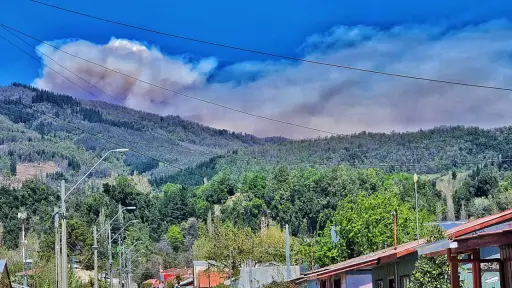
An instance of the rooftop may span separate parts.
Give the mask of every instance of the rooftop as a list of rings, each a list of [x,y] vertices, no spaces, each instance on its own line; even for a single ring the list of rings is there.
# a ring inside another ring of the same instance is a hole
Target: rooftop
[[[512,220],[512,209],[510,209],[502,212],[491,215],[473,220],[461,225],[457,226],[446,231],[445,234],[448,239],[452,239],[456,238],[476,232],[480,230]]]
[[[407,255],[416,251],[416,248],[426,241],[422,239],[418,241],[414,241],[399,245],[396,248],[392,247],[384,249],[339,263],[316,270],[305,274],[305,279],[314,279],[327,277],[342,272],[372,267],[381,264],[393,261],[398,258]]]

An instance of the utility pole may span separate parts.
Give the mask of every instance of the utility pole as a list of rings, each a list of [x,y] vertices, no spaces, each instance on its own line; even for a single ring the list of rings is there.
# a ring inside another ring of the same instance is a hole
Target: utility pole
[[[59,208],[55,206],[54,211],[54,216],[55,236],[55,270],[55,284],[56,288],[59,288],[60,281],[59,278],[60,272],[59,274],[60,266],[60,260],[59,262],[60,256],[60,251],[59,253],[60,247],[60,242],[59,235],[60,237],[59,230]]]
[[[123,267],[122,262],[122,250],[121,252],[122,246],[122,229],[124,228],[123,225],[123,207],[120,202],[118,205],[119,221],[120,232],[118,244],[119,250],[119,287],[123,287],[122,282],[123,284],[123,275],[122,271]]]
[[[86,173],[80,179],[66,194],[65,187],[65,183],[63,179],[61,182],[61,209],[62,217],[61,221],[62,225],[61,244],[61,265],[62,269],[61,274],[62,281],[61,282],[61,288],[67,288],[68,283],[67,282],[67,242],[66,219],[66,211],[65,200],[68,195],[75,190],[78,186],[95,168],[98,165],[112,152],[126,152],[130,150],[124,148],[120,148],[107,151],[93,167]]]
[[[66,211],[65,200],[66,196],[65,187],[65,182],[63,179],[61,182],[61,208],[62,218],[61,223],[62,227],[61,228],[62,232],[61,237],[61,265],[62,269],[61,270],[61,288],[67,288],[67,242],[66,219]]]
[[[21,222],[22,232],[22,237],[21,241],[22,249],[23,269],[24,273],[24,286],[28,288],[28,280],[26,268],[26,262],[27,264],[26,257],[26,249],[25,230],[25,222],[27,215],[28,214],[24,211],[18,213],[18,218],[19,218]]]
[[[122,287],[123,279],[123,271],[122,250],[123,249],[121,239],[121,235],[119,235],[118,238],[118,247],[119,265],[119,287]]]
[[[92,246],[94,253],[94,288],[98,288],[98,253],[97,234],[97,228],[95,225],[93,228],[94,244],[93,248]]]
[[[415,189],[416,207],[416,232],[417,236],[416,238],[419,242],[420,237],[419,236],[419,224],[418,207],[418,194],[417,187],[418,175],[416,174],[414,174],[414,181]]]
[[[128,261],[127,266],[128,264],[127,271],[127,278],[128,288],[131,288],[131,269],[132,263],[131,265],[132,260],[131,255],[131,250],[128,250],[128,251],[127,255],[129,260]]]
[[[286,271],[286,279],[287,281],[291,280],[291,272],[290,253],[289,234],[289,229],[288,224],[286,224],[285,231],[285,242],[286,248],[285,246],[286,252],[286,266],[287,264]]]
[[[111,231],[110,222],[108,225],[108,230],[109,244],[108,248],[109,260],[109,276],[110,288],[114,287],[113,286],[112,271],[113,262],[112,257],[112,246]]]

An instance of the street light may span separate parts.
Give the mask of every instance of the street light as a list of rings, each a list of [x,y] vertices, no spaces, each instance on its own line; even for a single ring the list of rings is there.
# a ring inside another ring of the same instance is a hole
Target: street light
[[[130,210],[134,210],[137,208],[133,206],[128,206],[130,207],[125,207],[121,208],[119,212],[102,228],[98,233],[95,225],[93,228],[94,244],[93,248],[94,252],[94,275],[95,279],[94,282],[95,288],[98,288],[98,280],[97,257],[97,252],[98,248],[97,239],[97,235],[103,231],[108,227],[109,247],[108,245],[109,261],[109,268],[110,286],[112,287],[113,283],[112,276],[112,248],[111,243],[112,241],[110,225],[115,219],[121,215],[123,211]],[[138,220],[133,220],[129,222],[137,221]],[[124,228],[122,229],[126,228],[127,224]]]
[[[66,212],[65,199],[95,168],[101,162],[112,152],[126,152],[130,150],[122,148],[120,149],[116,149],[110,150],[103,155],[100,159],[77,183],[66,193],[65,188],[65,183],[63,179],[61,182],[61,208],[62,218],[61,223],[62,227],[61,242],[61,250],[62,248],[61,257],[61,262],[62,268],[61,277],[62,281],[61,286],[63,288],[67,288],[67,242],[66,219]]]
[[[416,205],[416,229],[417,238],[418,242],[420,238],[419,235],[419,225],[418,208],[418,194],[417,187],[418,175],[416,174],[414,174],[413,178],[415,187],[415,191]]]

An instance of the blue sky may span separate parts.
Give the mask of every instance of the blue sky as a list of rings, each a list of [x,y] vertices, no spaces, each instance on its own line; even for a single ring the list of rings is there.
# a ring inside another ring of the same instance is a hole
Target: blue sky
[[[474,69],[483,69],[480,78],[470,75],[472,81],[488,83],[484,71],[500,56],[508,53],[509,43],[500,38],[510,32],[509,18],[512,13],[512,2],[503,0],[475,1],[388,1],[372,0],[350,1],[263,1],[148,1],[144,6],[142,1],[62,1],[47,0],[52,4],[119,21],[176,34],[285,55],[307,57],[329,61],[347,60],[351,65],[386,70],[393,68],[402,73],[418,73],[424,76],[437,76],[446,70],[438,64],[431,64],[426,57],[419,62],[419,54],[410,54],[411,49],[428,55],[429,47],[453,47],[453,51],[446,52],[446,61],[460,62],[451,56],[467,48],[475,49],[469,58],[485,53],[489,61],[475,64]],[[456,124],[490,126],[503,125],[511,121],[495,111],[484,111],[489,117],[481,119],[464,115],[458,118],[451,118],[444,114],[431,118],[425,116],[417,118],[416,113],[389,120],[389,115],[396,111],[371,111],[372,115],[382,113],[387,115],[388,125],[380,125],[379,119],[366,123],[362,116],[346,118],[337,115],[347,115],[353,112],[343,110],[350,108],[364,116],[371,109],[363,103],[371,96],[374,102],[391,100],[375,94],[384,82],[397,80],[357,75],[357,79],[346,72],[333,72],[331,68],[310,67],[253,54],[179,40],[98,21],[56,10],[25,0],[7,2],[0,11],[0,18],[3,23],[48,41],[63,39],[80,39],[92,44],[105,45],[113,38],[134,41],[163,57],[175,60],[186,66],[167,65],[162,73],[181,74],[179,90],[241,108],[256,109],[254,103],[262,100],[258,94],[269,95],[277,104],[251,111],[270,116],[292,120],[303,121],[305,125],[327,127],[345,133],[361,130],[380,131],[407,130],[444,124]],[[265,135],[281,134],[292,137],[319,136],[281,127],[270,129],[263,123],[236,115],[227,120],[224,112],[206,105],[171,101],[167,95],[159,95],[141,107],[140,102],[114,94],[128,106],[164,114],[177,114],[213,126]],[[1,86],[16,81],[31,83],[39,78],[55,89],[72,94],[77,92],[41,77],[42,66],[0,39]],[[401,81],[389,89],[410,93],[411,89],[420,89],[431,96],[454,91],[443,86],[440,91],[430,92],[431,86],[403,87]],[[342,83],[311,79],[298,73],[303,70],[347,80]],[[322,96],[340,106],[340,113],[315,105]],[[306,86],[287,87],[275,95],[268,89],[298,80]],[[509,63],[500,67],[505,71],[497,76],[505,82],[492,83],[507,85]],[[436,65],[436,70],[406,70],[415,63],[422,63],[421,67]],[[381,54],[363,50],[370,46],[377,50],[386,49],[387,45],[401,46]],[[479,95],[485,91],[456,90],[456,95]],[[473,113],[476,103],[472,103],[456,114]],[[444,76],[458,80],[466,80],[459,71]],[[492,34],[491,43],[481,42],[478,37]],[[152,104],[162,102],[168,104],[164,110],[160,110]],[[430,35],[428,39],[417,40],[415,34]],[[462,99],[445,94],[457,105]],[[159,94],[139,87],[137,92]],[[228,88],[217,82],[232,82]],[[486,49],[485,45],[493,43],[494,50]],[[347,58],[350,53],[358,53],[359,57]],[[323,92],[335,89],[332,97]],[[349,91],[353,98],[343,95],[344,91]],[[357,121],[358,125],[346,125],[351,121]],[[247,82],[241,90],[239,81]],[[12,37],[5,32],[0,32],[2,36]],[[472,35],[464,38],[465,30]],[[277,73],[286,77],[276,78]],[[433,107],[439,104],[429,103]]]

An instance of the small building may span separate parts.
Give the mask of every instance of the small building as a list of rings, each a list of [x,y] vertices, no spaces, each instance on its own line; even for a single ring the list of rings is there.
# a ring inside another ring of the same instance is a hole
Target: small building
[[[225,282],[229,277],[229,273],[216,269],[216,263],[213,261],[194,261],[193,264],[194,265],[193,270],[194,288],[205,288],[214,287]]]
[[[423,244],[425,240],[419,240],[396,246],[358,257],[313,271],[306,274],[294,281],[296,284],[304,283],[307,288],[392,288],[396,287],[396,278],[402,283],[408,283],[414,268],[414,264],[418,257],[416,249],[419,245]],[[402,284],[398,287],[405,287]]]
[[[418,249],[419,254],[428,256],[447,255],[450,265],[450,279],[452,288],[459,288],[462,279],[469,287],[480,288],[495,287],[512,288],[512,208],[505,211],[471,221],[465,224],[450,229],[445,232],[447,239],[438,241],[424,245]],[[461,266],[466,269],[460,269]]]
[[[192,279],[193,277],[193,269],[191,268],[170,268],[172,269],[167,269],[160,272],[160,280],[162,283],[166,283],[169,281],[174,281],[177,279],[181,282],[188,279]]]
[[[0,288],[12,288],[10,277],[7,266],[7,264],[6,260],[0,259]]]

